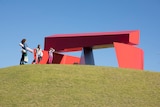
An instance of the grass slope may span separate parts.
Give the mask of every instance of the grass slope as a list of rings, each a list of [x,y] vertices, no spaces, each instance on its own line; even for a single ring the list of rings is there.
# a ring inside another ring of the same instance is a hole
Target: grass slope
[[[75,65],[26,65],[22,66],[16,66],[5,68],[0,68],[0,107],[160,107],[160,73],[156,72],[142,71],[137,70],[125,69],[106,67],[95,66]]]

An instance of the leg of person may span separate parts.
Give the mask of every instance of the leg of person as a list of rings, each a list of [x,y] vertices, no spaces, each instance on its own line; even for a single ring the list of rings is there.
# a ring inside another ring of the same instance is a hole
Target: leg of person
[[[32,62],[32,64],[35,64],[36,61],[35,58]]]
[[[49,57],[49,64],[51,64],[51,57]]]
[[[22,52],[21,60],[20,61],[20,65],[24,65],[24,54]]]
[[[42,59],[42,57],[40,57],[40,62]]]
[[[52,56],[50,60],[51,64],[53,63],[53,58]]]
[[[38,57],[38,62],[39,64],[42,58],[40,57]]]
[[[40,58],[38,56],[38,64],[40,62]]]

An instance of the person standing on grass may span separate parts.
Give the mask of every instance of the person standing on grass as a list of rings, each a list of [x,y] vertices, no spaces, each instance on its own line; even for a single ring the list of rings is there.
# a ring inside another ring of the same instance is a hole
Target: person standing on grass
[[[22,39],[21,42],[22,45],[24,45],[20,47],[22,47],[21,53],[22,51],[22,55],[20,61],[20,65],[23,65],[28,62],[27,54],[27,50],[26,47],[27,49],[26,39]]]
[[[35,51],[35,58],[32,62],[32,64],[39,64],[42,59],[43,55],[43,54],[42,50],[39,43]]]
[[[41,49],[40,44],[38,44],[36,51],[36,59],[37,63],[40,63],[41,59],[42,61],[43,53]]]
[[[48,59],[48,63],[51,64],[53,63],[53,55],[55,51],[55,49],[51,48],[50,49],[48,53],[49,57]]]

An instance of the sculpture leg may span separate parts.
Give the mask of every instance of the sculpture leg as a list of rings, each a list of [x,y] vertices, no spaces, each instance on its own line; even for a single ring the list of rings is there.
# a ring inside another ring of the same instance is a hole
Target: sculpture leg
[[[80,60],[80,64],[94,65],[96,64],[94,62],[93,51],[91,47],[84,47],[82,51],[81,59]]]
[[[144,62],[144,57],[143,59],[144,55],[142,54],[144,54],[142,49],[136,47],[132,45],[121,43],[114,42],[114,45],[115,49],[118,62],[119,66],[119,67],[124,68],[130,68],[143,70]]]

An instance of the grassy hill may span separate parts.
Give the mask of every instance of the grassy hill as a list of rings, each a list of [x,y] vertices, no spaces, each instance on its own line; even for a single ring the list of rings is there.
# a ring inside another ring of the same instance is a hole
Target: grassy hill
[[[0,107],[160,107],[160,73],[158,72],[142,71],[138,70],[124,69],[108,67],[93,66],[77,65],[58,65],[28,65],[16,66],[5,68],[0,68]]]

